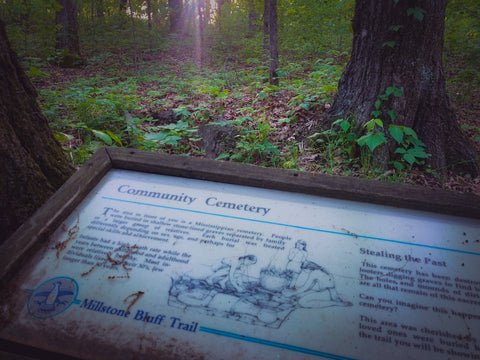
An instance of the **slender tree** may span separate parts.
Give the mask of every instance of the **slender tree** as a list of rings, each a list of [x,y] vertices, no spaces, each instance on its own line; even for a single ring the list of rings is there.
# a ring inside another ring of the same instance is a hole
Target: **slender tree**
[[[269,33],[270,35],[269,24],[270,19],[269,10],[270,10],[269,3],[270,0],[264,0],[263,22],[263,48],[265,63],[268,63],[270,56]]]
[[[128,6],[128,0],[119,0],[119,7],[120,13],[124,13],[126,10]]]
[[[230,0],[216,0],[217,7],[217,11],[216,12],[217,18],[221,18],[222,14],[222,8],[226,3],[230,3]]]
[[[442,55],[445,13],[447,0],[356,0],[354,17],[352,22],[354,35],[350,61],[345,69],[339,82],[337,95],[329,113],[333,119],[344,118],[356,119],[361,126],[373,118],[380,118],[384,124],[383,131],[388,141],[387,146],[379,146],[374,153],[375,165],[386,166],[393,157],[397,145],[388,130],[391,125],[405,126],[413,129],[426,146],[426,152],[432,154],[428,161],[434,169],[442,171],[449,169],[466,172],[476,177],[479,171],[473,148],[460,129],[447,95],[442,63]]]
[[[210,11],[209,5],[207,1],[203,0],[197,0],[196,3],[197,7],[196,9],[197,13],[195,29],[196,45],[196,52],[195,56],[196,63],[199,69],[203,68],[203,64],[205,55],[205,28],[208,22]]]
[[[257,30],[257,27],[258,15],[254,0],[248,0],[246,5],[248,10],[248,20],[249,36],[253,36]]]
[[[269,63],[269,80],[270,84],[278,86],[279,84],[279,80],[277,72],[279,64],[278,44],[277,13],[277,0],[265,0],[264,13],[264,50],[267,62]]]
[[[147,21],[148,30],[151,31],[152,29],[152,2],[151,0],[147,0],[146,3]]]
[[[134,15],[134,11],[131,0],[128,0],[130,11],[131,26],[132,36],[134,51],[134,64],[135,72],[139,71],[138,70],[138,57],[137,42],[136,29]]]
[[[178,33],[181,29],[181,20],[183,9],[183,5],[181,0],[168,0],[169,13],[170,27],[170,32],[174,33]]]
[[[149,48],[152,49],[153,49],[152,29],[152,2],[151,0],[147,0],[146,3],[147,20],[148,34]]]
[[[73,168],[68,164],[61,147],[55,139],[36,101],[36,91],[22,69],[16,55],[13,51],[7,38],[4,22],[0,20],[0,84],[0,150],[0,244],[46,200],[73,172]]]
[[[59,65],[63,67],[72,67],[80,65],[82,62],[78,32],[77,6],[75,0],[57,0],[61,7],[56,16],[57,31],[56,38],[56,49],[62,51],[62,54]]]

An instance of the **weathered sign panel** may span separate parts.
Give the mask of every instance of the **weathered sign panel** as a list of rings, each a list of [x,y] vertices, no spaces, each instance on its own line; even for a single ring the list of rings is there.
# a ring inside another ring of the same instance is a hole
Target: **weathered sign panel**
[[[480,224],[478,219],[294,192],[197,179],[188,168],[189,176],[178,176],[179,168],[148,173],[123,169],[113,159],[111,168],[73,210],[67,214],[33,255],[23,256],[13,275],[9,275],[8,295],[3,300],[2,341],[19,351],[19,344],[59,354],[88,359],[120,358],[287,359],[480,359]]]

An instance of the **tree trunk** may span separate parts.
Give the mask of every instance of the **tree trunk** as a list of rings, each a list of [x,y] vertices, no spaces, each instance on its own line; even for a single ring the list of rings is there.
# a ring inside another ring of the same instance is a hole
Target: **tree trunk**
[[[475,177],[478,173],[478,167],[472,145],[462,133],[450,104],[446,90],[442,62],[442,55],[445,11],[447,0],[357,0],[352,24],[354,33],[353,45],[350,60],[339,82],[337,95],[329,113],[333,119],[344,118],[357,119],[360,126],[374,117],[383,119],[385,134],[389,140],[388,146],[384,146],[374,154],[377,163],[385,166],[391,158],[396,145],[386,130],[392,122],[392,114],[396,114],[393,120],[395,125],[406,126],[414,129],[426,146],[426,151],[432,155],[428,160],[433,169],[443,172],[449,169],[466,172]],[[375,103],[390,86],[403,90],[403,95],[382,101],[380,107],[376,108]],[[381,115],[371,116],[374,110],[381,111]]]
[[[269,12],[269,0],[264,0],[263,24],[263,47],[264,57],[265,63],[268,63],[269,59],[270,48],[269,41],[269,21],[270,17]]]
[[[220,19],[222,16],[222,8],[225,3],[227,3],[227,0],[216,0],[217,8],[216,14],[218,19]]]
[[[103,24],[105,21],[105,8],[104,1],[102,0],[92,0],[92,2],[95,1],[96,3],[96,11],[97,17]]]
[[[59,63],[60,67],[74,67],[82,64],[82,59],[80,51],[80,46],[79,42],[78,29],[77,8],[76,3],[72,0],[56,0],[61,6],[61,10],[56,13],[56,23],[58,26],[56,37],[56,49],[62,51],[61,57]]]
[[[134,11],[133,9],[131,0],[128,0],[128,2],[130,10],[131,28],[132,32],[133,48],[134,52],[134,65],[135,73],[139,72],[138,71],[138,55],[137,44],[136,29],[134,17]]]
[[[151,0],[147,0],[146,3],[147,21],[148,30],[151,31],[152,29],[152,9]]]
[[[2,85],[0,89],[0,220],[1,227],[0,238],[0,244],[39,207],[73,172],[73,168],[68,164],[61,147],[54,138],[47,121],[41,112],[36,101],[36,91],[22,69],[17,58],[8,41],[4,24],[0,19],[0,81]]]
[[[195,30],[195,60],[197,67],[201,70],[203,66],[205,54],[205,28],[207,24],[209,15],[209,8],[207,7],[207,3],[203,0],[197,0],[197,16]]]
[[[146,3],[147,20],[148,32],[149,49],[152,50],[153,48],[152,28],[152,5],[151,0],[147,0]]]
[[[119,0],[119,10],[121,14],[125,13],[127,8],[128,2],[128,0]]]
[[[270,70],[269,74],[270,84],[277,86],[279,85],[279,80],[277,72],[279,65],[278,42],[277,17],[277,0],[269,0],[269,8],[270,6],[269,15],[270,16],[269,23],[269,34],[270,56]]]
[[[169,13],[170,27],[170,32],[175,33],[179,33],[181,29],[181,19],[183,8],[182,1],[180,0],[168,0]]]
[[[249,32],[248,36],[250,37],[255,35],[255,34],[258,29],[257,20],[258,22],[258,16],[254,1],[250,0],[247,2],[248,14],[248,26]]]
[[[266,62],[269,64],[269,81],[271,85],[279,86],[279,81],[277,73],[279,64],[278,51],[278,42],[277,19],[277,0],[265,0],[264,11],[264,41],[263,43]]]

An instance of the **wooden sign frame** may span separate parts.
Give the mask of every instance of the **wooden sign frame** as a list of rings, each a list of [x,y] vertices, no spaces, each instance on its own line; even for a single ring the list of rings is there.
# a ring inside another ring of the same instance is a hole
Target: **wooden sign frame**
[[[145,173],[158,174],[198,180],[205,180],[214,182],[311,195],[343,200],[437,213],[475,219],[480,219],[480,196],[430,189],[412,185],[388,183],[371,180],[332,176],[299,171],[265,168],[242,164],[155,153],[137,150],[117,148],[102,148],[76,173],[26,222],[0,247],[0,284],[7,289],[11,285],[10,281],[22,267],[49,239],[51,235],[74,210],[111,169],[122,169]],[[28,353],[20,344],[15,345],[0,339],[0,346],[9,347],[16,351]],[[7,291],[0,298],[0,303],[9,297]]]

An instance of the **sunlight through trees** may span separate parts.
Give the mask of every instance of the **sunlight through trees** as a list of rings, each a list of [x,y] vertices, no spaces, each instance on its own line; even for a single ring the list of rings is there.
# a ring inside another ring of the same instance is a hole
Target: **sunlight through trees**
[[[454,176],[460,176],[471,185],[478,170],[475,162],[480,152],[479,98],[480,11],[475,0],[449,1],[443,17],[444,2],[421,0],[415,7],[405,0],[386,0],[360,21],[366,0],[44,0],[1,0],[0,17],[5,21],[7,34],[26,72],[40,92],[40,105],[73,165],[82,164],[101,145],[133,147],[199,156],[207,156],[261,165],[410,182],[443,184]]]

